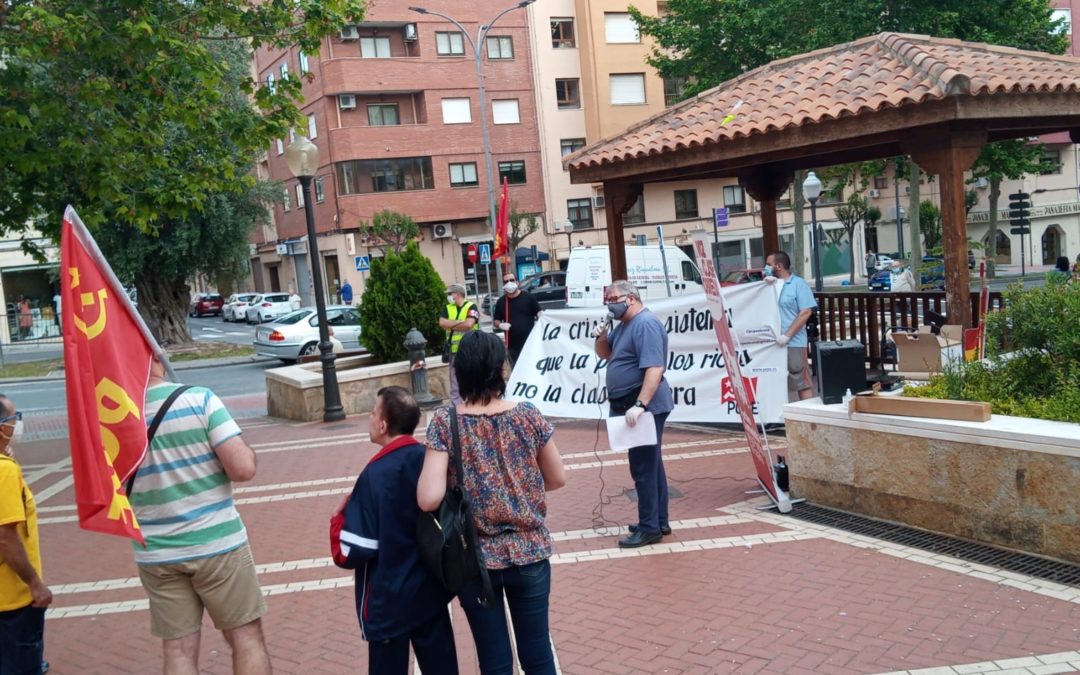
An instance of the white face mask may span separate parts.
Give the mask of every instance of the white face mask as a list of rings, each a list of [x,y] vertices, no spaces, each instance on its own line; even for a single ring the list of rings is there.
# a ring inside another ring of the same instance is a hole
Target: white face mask
[[[511,281],[505,283],[503,288],[504,292],[509,293],[515,293],[518,289],[518,283]]]
[[[11,443],[17,443],[21,438],[23,431],[23,420],[17,420],[11,429],[9,438]],[[7,431],[6,424],[5,426],[5,431]]]

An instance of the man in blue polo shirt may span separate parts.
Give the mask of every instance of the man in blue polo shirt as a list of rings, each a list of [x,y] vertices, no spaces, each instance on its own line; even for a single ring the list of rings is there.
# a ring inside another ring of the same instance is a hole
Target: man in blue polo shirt
[[[813,397],[813,391],[807,370],[806,354],[808,343],[806,325],[818,305],[811,289],[804,279],[792,273],[790,257],[784,252],[776,252],[768,255],[763,272],[766,280],[777,279],[783,284],[778,301],[781,327],[781,335],[776,339],[777,346],[787,347],[788,390],[796,392],[799,399],[805,399]]]
[[[362,471],[349,498],[338,509],[345,516],[338,536],[330,540],[334,561],[343,568],[356,570],[355,596],[357,613],[363,638],[368,641],[369,671],[372,675],[406,675],[409,671],[409,647],[411,642],[420,670],[426,675],[458,675],[454,637],[448,609],[449,595],[421,562],[415,534],[420,512],[416,498],[417,483],[423,465],[425,446],[412,437],[421,415],[416,401],[403,387],[380,388],[370,420],[369,438],[381,448]]]

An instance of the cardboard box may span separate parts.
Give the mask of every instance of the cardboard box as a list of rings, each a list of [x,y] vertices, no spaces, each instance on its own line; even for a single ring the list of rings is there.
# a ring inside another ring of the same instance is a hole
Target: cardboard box
[[[849,401],[849,412],[860,412],[896,416],[907,416],[980,422],[985,422],[991,420],[991,407],[989,403],[905,397],[901,396],[876,395],[859,395]]]
[[[899,370],[905,372],[940,372],[943,366],[949,363],[963,361],[963,352],[961,339],[962,331],[960,326],[947,325],[942,327],[940,336],[932,334],[929,326],[922,326],[915,332],[893,330],[892,337],[896,345]]]

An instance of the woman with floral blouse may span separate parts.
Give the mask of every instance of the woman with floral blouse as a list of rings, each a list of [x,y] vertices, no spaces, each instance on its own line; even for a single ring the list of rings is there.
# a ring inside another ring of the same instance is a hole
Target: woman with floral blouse
[[[464,478],[463,484],[471,506],[485,564],[489,572],[495,596],[486,608],[479,605],[480,581],[472,582],[461,591],[460,600],[471,627],[483,675],[513,674],[513,658],[503,604],[504,594],[510,610],[520,665],[527,675],[555,673],[549,637],[548,612],[551,584],[550,559],[553,544],[546,523],[545,493],[565,485],[565,469],[552,437],[554,429],[532,404],[503,400],[506,386],[502,369],[507,355],[502,341],[492,334],[478,331],[463,336],[455,361],[462,403],[457,409]],[[448,486],[462,479],[453,470],[449,409],[438,409],[428,427],[426,456],[417,491],[419,506],[427,512],[438,509]]]

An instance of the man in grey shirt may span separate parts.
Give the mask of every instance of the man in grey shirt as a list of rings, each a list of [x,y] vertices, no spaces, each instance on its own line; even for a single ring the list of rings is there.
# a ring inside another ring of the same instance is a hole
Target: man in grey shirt
[[[668,485],[661,455],[662,435],[665,422],[674,405],[671,389],[663,375],[668,357],[668,338],[663,323],[644,306],[635,286],[627,281],[619,279],[607,287],[605,304],[617,323],[609,332],[606,325],[599,325],[594,334],[596,355],[607,360],[606,383],[611,415],[625,414],[628,425],[634,426],[645,411],[652,413],[656,428],[657,444],[630,448],[628,459],[638,498],[638,523],[630,526],[630,536],[619,541],[619,547],[634,548],[659,542],[663,535],[671,533],[668,509]]]

